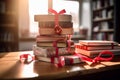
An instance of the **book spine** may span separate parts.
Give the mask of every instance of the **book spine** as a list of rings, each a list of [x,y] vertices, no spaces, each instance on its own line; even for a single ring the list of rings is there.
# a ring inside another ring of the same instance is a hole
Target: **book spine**
[[[120,49],[120,47],[118,46],[95,46],[97,47],[93,46],[89,46],[77,44],[78,45],[75,45],[77,48],[90,51],[91,50],[101,50],[114,49]]]
[[[47,57],[35,56],[36,58],[36,60],[38,60],[51,63],[59,63],[57,56],[56,58],[55,56],[53,60],[53,57]]]
[[[80,53],[80,54],[85,55],[89,57],[94,57],[99,56],[97,55],[103,51],[105,50],[97,50],[89,51],[78,48],[75,48],[75,52]],[[120,55],[120,49],[106,49],[110,51],[115,55]],[[101,55],[104,56],[106,55]]]
[[[39,28],[39,34],[42,35],[56,35],[56,34],[53,28]],[[73,33],[73,28],[62,28],[61,36],[62,35],[72,35]]]
[[[39,27],[48,28],[54,28],[55,24],[55,22],[40,22],[38,23]],[[69,28],[73,27],[73,23],[71,22],[59,22],[59,25],[63,28]]]
[[[36,42],[51,42],[59,40],[61,40],[61,42],[65,42],[67,39],[67,37],[66,36],[62,37],[64,36],[55,36],[57,37],[51,36],[37,36],[36,38]]]
[[[55,43],[51,42],[37,42],[36,45],[40,47],[53,47],[53,44]],[[63,42],[58,42],[57,45],[57,47],[67,47],[67,43]]]
[[[91,42],[87,41],[89,42],[79,41],[79,45],[80,44],[88,46],[107,46],[107,45],[111,46],[118,45],[118,43],[117,42],[109,41],[103,41],[99,42],[101,41],[95,42],[97,41],[93,42]]]

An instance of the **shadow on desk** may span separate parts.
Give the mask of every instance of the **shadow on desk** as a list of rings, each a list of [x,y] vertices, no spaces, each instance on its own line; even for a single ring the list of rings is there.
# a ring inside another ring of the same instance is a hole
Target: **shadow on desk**
[[[120,69],[115,69],[117,70],[111,71],[111,70],[103,72],[96,73],[92,74],[84,75],[71,77],[60,79],[56,79],[59,80],[120,80]]]

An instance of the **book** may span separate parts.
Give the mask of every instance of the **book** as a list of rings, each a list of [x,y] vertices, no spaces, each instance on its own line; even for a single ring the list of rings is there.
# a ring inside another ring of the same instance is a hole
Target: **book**
[[[78,48],[75,48],[75,52],[79,53],[83,55],[85,55],[89,57],[94,57],[98,56],[99,53],[105,50],[96,50],[90,51]],[[111,50],[107,50],[113,52],[114,55],[120,55],[120,49],[109,49]]]
[[[40,22],[38,23],[39,27],[50,28],[54,28],[55,24],[55,21],[51,21],[47,22]],[[64,22],[66,21],[62,22],[64,21],[59,21],[59,25],[63,28],[66,28],[73,27],[73,23],[71,22]]]
[[[47,15],[35,15],[34,17],[34,21],[41,22],[56,21],[55,20],[55,15],[51,15],[45,14]],[[58,21],[64,21],[71,22],[72,20],[72,16],[71,15],[67,15],[63,14],[65,15],[59,15]]]
[[[84,61],[79,58],[80,57],[73,55],[69,55],[71,56],[61,56],[64,58],[65,64],[65,65],[69,65],[74,64],[83,63]],[[52,57],[46,57],[36,56],[36,60],[45,61],[43,62],[48,62],[52,63],[53,62],[52,59],[53,61]],[[58,63],[59,59],[56,57],[54,57],[54,63]]]
[[[90,46],[79,44],[75,44],[75,47],[78,48],[86,50],[101,50],[114,49],[120,49],[120,46],[114,45],[116,46],[108,46],[110,45],[104,46]]]
[[[109,41],[97,40],[79,40],[79,43],[83,45],[92,46],[99,46],[112,45],[117,45],[120,44],[114,41]]]
[[[52,62],[52,57],[47,57],[35,56],[35,60],[40,60],[40,61],[52,63],[53,61]],[[58,63],[58,59],[56,58],[54,58],[54,63]]]
[[[67,36],[65,35],[47,35],[41,36],[43,35],[38,35],[36,38],[36,42],[49,42],[50,41],[51,42],[59,40],[60,40],[62,41],[60,42],[65,41],[67,40]]]
[[[48,41],[50,42],[36,42],[36,45],[40,47],[53,47],[54,43],[55,42]],[[67,47],[67,43],[65,42],[57,42],[57,47]]]
[[[53,41],[47,41],[49,42],[45,41],[47,42],[42,41],[44,42],[39,42],[35,43],[38,45],[36,46],[43,47],[53,47],[54,43]],[[57,47],[68,47],[68,45],[67,41],[62,42],[64,41],[60,41],[58,42],[57,43]],[[71,46],[74,45],[74,42],[71,40],[70,44]]]
[[[54,28],[39,28],[39,34],[42,35],[56,35]],[[72,35],[73,33],[73,28],[62,28],[61,36],[62,35]]]
[[[39,47],[35,45],[33,47],[34,56],[35,55],[43,57],[51,57],[56,56],[56,48],[52,47]],[[58,56],[69,55],[70,55],[74,54],[75,48],[73,47],[71,47],[69,53],[67,49],[69,49],[67,47],[63,48],[58,48]]]
[[[85,62],[79,57],[75,55],[68,55],[64,56],[65,60],[65,64],[68,65],[80,63],[81,63]]]

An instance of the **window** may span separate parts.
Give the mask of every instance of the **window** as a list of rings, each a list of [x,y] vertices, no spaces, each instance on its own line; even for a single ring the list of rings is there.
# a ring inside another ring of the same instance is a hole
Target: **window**
[[[34,21],[34,15],[39,14],[48,14],[48,8],[49,8],[48,4],[51,4],[51,3],[48,3],[48,0],[29,0],[29,20],[30,18],[29,22],[30,26],[29,24],[30,28],[29,28],[31,35],[35,36],[33,35],[36,35],[38,32],[38,23]],[[66,14],[71,14],[72,16],[72,20],[75,33],[76,32],[77,32],[79,25],[79,2],[77,1],[70,1],[66,0],[68,1],[60,0],[50,0],[52,1],[52,5],[53,9],[57,11],[59,11],[63,9],[67,10],[66,11],[65,15]]]

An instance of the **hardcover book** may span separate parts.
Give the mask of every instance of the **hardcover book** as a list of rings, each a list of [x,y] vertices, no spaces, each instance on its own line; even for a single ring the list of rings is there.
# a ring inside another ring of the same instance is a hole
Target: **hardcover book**
[[[39,47],[35,45],[33,47],[34,56],[35,55],[43,57],[52,57],[56,55],[56,48],[52,47]],[[69,53],[67,49],[69,48],[58,48],[58,56],[69,55],[70,55],[74,54],[75,48],[73,47],[71,47]]]
[[[42,35],[56,35],[54,28],[39,28],[39,34]],[[70,28],[62,28],[61,36],[62,35],[72,35],[73,33],[73,28],[72,27]]]
[[[53,47],[54,43],[52,42],[37,42],[37,44],[36,42],[37,46],[42,47]],[[67,43],[65,42],[58,42],[57,45],[57,47],[67,47]]]
[[[65,35],[47,35],[41,36],[43,35],[38,35],[36,38],[36,42],[51,42],[59,40],[61,40],[61,42],[66,41],[67,40],[67,36]]]
[[[78,57],[78,56],[71,55],[69,56],[61,56],[63,57],[65,61],[65,65],[68,65],[81,63],[85,62]],[[37,60],[43,61],[46,62],[52,62],[52,58],[50,57],[46,57],[36,56]],[[58,59],[56,58],[54,58],[54,63],[58,63]]]
[[[99,53],[105,50],[97,50],[89,51],[78,48],[75,48],[75,52],[85,55],[89,57],[94,57],[98,56]],[[113,52],[114,55],[120,55],[120,49],[110,49],[109,51]]]
[[[51,57],[47,57],[35,56],[36,60],[38,60],[46,62],[52,63],[52,58]],[[58,63],[58,59],[56,58],[54,58],[54,63]]]
[[[40,22],[44,22],[55,21],[55,15],[35,15],[34,18],[35,21]],[[63,21],[71,22],[72,20],[72,16],[71,15],[67,15],[63,14],[65,15],[59,15],[59,19],[57,20],[61,21],[65,22]]]
[[[39,22],[39,26],[37,27],[41,27],[40,28],[42,27],[47,28],[54,28],[55,24],[55,21],[50,21],[48,22]],[[62,28],[66,28],[73,27],[73,23],[71,22],[67,22],[63,21],[65,22],[59,21],[59,24]]]
[[[92,46],[99,46],[112,45],[118,45],[118,43],[113,41],[109,41],[97,40],[79,40],[79,43],[83,45]]]
[[[52,41],[42,41],[40,42],[36,42],[37,46],[42,47],[54,47],[54,42]],[[57,47],[69,47],[70,44],[70,46],[74,45],[74,41],[72,39],[70,42],[69,40],[69,44],[67,41],[58,41],[57,43]]]
[[[75,44],[75,47],[81,49],[90,51],[91,50],[102,50],[115,49],[120,49],[120,46],[115,45],[111,46],[110,45],[104,46],[90,46],[84,45],[77,43],[79,44]]]

